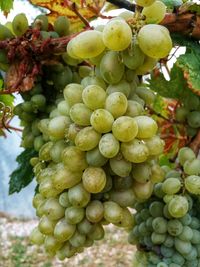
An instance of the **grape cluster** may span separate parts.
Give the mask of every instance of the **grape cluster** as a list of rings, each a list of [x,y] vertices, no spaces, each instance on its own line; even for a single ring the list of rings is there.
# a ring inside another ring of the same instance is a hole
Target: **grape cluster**
[[[178,122],[183,123],[187,125],[187,134],[192,137],[196,135],[200,126],[200,99],[198,96],[191,93],[181,104],[181,105],[176,108],[175,118]]]
[[[178,158],[179,162],[183,167],[184,172],[173,170],[166,166],[161,167],[166,172],[164,182],[157,183],[154,187],[154,191],[152,197],[143,203],[136,203],[135,206],[136,212],[134,216],[135,221],[135,225],[129,235],[129,241],[131,244],[135,244],[142,250],[149,252],[143,255],[146,262],[143,266],[166,267],[191,266],[198,267],[200,264],[200,227],[199,204],[200,175],[200,160],[196,158],[195,153],[189,148],[185,147],[179,150]]]
[[[48,254],[55,255],[62,260],[82,251],[86,247],[91,246],[95,240],[103,239],[104,233],[103,225],[111,223],[126,229],[132,229],[134,221],[128,207],[133,207],[135,199],[143,201],[149,198],[153,191],[153,184],[162,181],[164,177],[164,172],[158,163],[158,156],[162,153],[164,144],[157,134],[157,124],[153,119],[146,115],[145,106],[153,101],[155,96],[150,90],[140,84],[137,75],[152,69],[157,60],[143,53],[130,27],[123,18],[119,18],[110,21],[103,29],[103,33],[97,30],[86,31],[79,34],[68,43],[67,52],[61,57],[69,64],[78,65],[80,61],[86,61],[92,67],[82,66],[77,69],[81,81],[68,83],[58,101],[56,108],[52,111],[53,115],[40,120],[39,124],[42,135],[47,137],[46,142],[39,150],[39,156],[32,161],[38,186],[38,191],[33,200],[33,205],[40,220],[38,225],[34,230],[31,236],[32,242],[39,245],[43,244]]]

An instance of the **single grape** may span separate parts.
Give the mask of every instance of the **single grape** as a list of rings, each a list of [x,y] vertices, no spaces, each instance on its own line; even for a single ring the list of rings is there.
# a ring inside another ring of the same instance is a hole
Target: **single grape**
[[[91,193],[98,193],[102,191],[106,184],[106,175],[103,169],[98,167],[88,167],[83,173],[82,179],[83,185],[86,190]]]
[[[104,90],[104,89],[97,85],[90,85],[86,87],[85,87],[82,93],[83,102],[84,102],[87,107],[93,110],[99,109],[104,107],[105,102],[106,98],[106,93]]]
[[[106,99],[105,105],[105,109],[109,111],[113,116],[115,118],[117,118],[121,116],[125,113],[127,109],[127,105],[128,105],[126,96],[122,93],[118,92],[117,92],[110,94]]]
[[[169,178],[165,180],[162,185],[162,189],[164,193],[171,195],[178,193],[181,188],[181,184],[180,180],[179,180],[176,178]]]
[[[179,150],[178,155],[178,159],[181,165],[183,166],[186,161],[189,160],[194,160],[196,157],[195,152],[194,154],[193,150],[188,147],[183,147]]]
[[[185,196],[175,195],[173,199],[169,201],[168,208],[169,212],[174,218],[178,218],[182,217],[188,212],[189,206],[187,198]]]
[[[190,175],[192,176],[187,176],[184,180],[186,190],[191,193],[196,195],[200,194],[200,177],[195,175]]]
[[[200,173],[200,159],[195,159],[197,158],[190,160],[186,160],[183,166],[184,172],[189,175],[199,175]]]
[[[137,138],[143,139],[144,138],[151,138],[156,134],[158,127],[156,122],[151,118],[147,116],[138,116],[134,118],[136,121],[138,125],[138,129]]]
[[[160,1],[155,1],[155,2],[150,5],[151,6],[144,7],[141,14],[145,16],[145,20],[147,24],[158,24],[164,19],[166,11],[166,7],[164,3]]]
[[[110,84],[107,88],[106,92],[109,96],[112,93],[116,92],[120,92],[123,93],[128,99],[129,93],[130,95],[131,88],[130,84],[125,80],[121,80],[119,83],[115,84]]]
[[[19,13],[21,14],[16,15],[13,20],[12,25],[13,30],[16,35],[19,36],[23,35],[28,29],[28,21],[24,13]]]
[[[73,122],[81,126],[89,126],[90,124],[90,118],[92,114],[92,110],[88,108],[85,104],[81,103],[75,103],[71,108],[69,114],[70,112],[70,117]]]
[[[102,133],[106,133],[111,131],[114,120],[114,119],[111,113],[105,109],[96,109],[92,114],[90,118],[90,122],[93,127],[97,132]]]
[[[102,136],[99,142],[99,150],[102,155],[106,158],[112,158],[116,156],[118,154],[120,147],[119,141],[110,133],[107,133]]]
[[[95,131],[92,127],[86,127],[84,128],[78,132],[75,139],[75,143],[78,148],[82,151],[88,151],[93,149],[99,144],[101,137],[101,135]]]

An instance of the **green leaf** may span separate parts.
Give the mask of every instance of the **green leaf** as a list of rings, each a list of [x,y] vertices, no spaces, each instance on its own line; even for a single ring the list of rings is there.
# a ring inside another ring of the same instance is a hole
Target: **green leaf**
[[[174,65],[172,69],[171,70],[170,81],[166,80],[163,74],[161,74],[157,77],[153,76],[152,75],[150,81],[149,79],[150,89],[158,93],[162,96],[168,98],[173,98],[181,100],[191,94],[190,90],[188,90],[188,88],[186,80],[185,80],[183,75],[183,71],[175,65]]]
[[[9,13],[10,11],[13,7],[13,0],[0,0],[0,9],[6,13]]]
[[[14,97],[15,96],[9,95],[0,95],[0,102],[2,102],[7,106],[12,106],[13,105]]]
[[[16,161],[18,162],[18,166],[16,170],[10,175],[9,188],[9,194],[12,194],[16,192],[19,192],[25,187],[32,181],[34,177],[33,168],[30,164],[30,159],[38,154],[37,153],[34,149],[26,149],[17,157]]]

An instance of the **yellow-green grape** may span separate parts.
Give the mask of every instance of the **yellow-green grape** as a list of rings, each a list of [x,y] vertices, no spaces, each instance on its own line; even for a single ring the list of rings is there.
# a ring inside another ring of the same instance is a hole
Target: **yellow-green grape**
[[[123,209],[116,203],[112,201],[107,201],[105,202],[104,203],[104,217],[108,222],[113,223],[118,223],[122,220],[123,216]]]
[[[69,239],[70,244],[74,247],[76,248],[83,247],[85,243],[86,239],[86,236],[82,234],[81,234],[77,231],[76,231],[73,236]]]
[[[61,100],[57,106],[57,109],[60,114],[64,116],[68,116],[69,114],[70,107],[68,102],[66,100],[62,100],[62,102]]]
[[[131,162],[129,162],[123,158],[123,156],[119,153],[120,154],[115,157],[111,159],[110,158],[109,164],[110,162],[110,166],[113,172],[117,175],[121,177],[127,177],[130,173],[132,169],[132,165]]]
[[[89,203],[89,204],[86,208],[86,217],[88,220],[89,221],[93,223],[97,223],[101,221],[103,219],[104,215],[104,207],[101,201],[95,200],[94,200]]]
[[[45,199],[40,193],[36,193],[38,194],[34,194],[36,195],[34,196],[32,201],[33,207],[37,209],[38,206],[39,208],[39,205],[43,203]]]
[[[74,38],[73,39],[73,45],[72,52],[76,57],[85,59],[95,57],[102,53],[104,51],[105,47],[105,46],[102,39],[102,33],[98,31],[92,30],[88,30],[90,31],[86,31],[79,34]]]
[[[151,165],[151,175],[150,180],[151,178],[152,183],[158,183],[163,181],[165,177],[165,173],[163,169],[159,166],[161,165],[155,164],[154,163],[152,167]]]
[[[88,165],[86,161],[86,156],[85,152],[80,150],[80,149],[75,146],[67,146],[63,151],[62,156],[62,160],[64,164],[65,165],[72,171],[81,171],[85,170],[88,166]]]
[[[145,183],[149,181],[150,179],[151,171],[151,167],[149,163],[144,162],[144,163],[137,164],[133,164],[132,175],[133,179],[140,183]]]
[[[105,26],[103,30],[103,41],[106,47],[107,47],[111,50],[117,51],[121,51],[125,49],[130,45],[132,38],[132,32],[130,27],[125,21],[121,20],[110,20]]]
[[[103,238],[105,234],[103,226],[99,223],[97,223],[96,225],[95,223],[93,230],[90,232],[89,237],[94,240],[99,240],[103,239]]]
[[[28,27],[28,21],[24,13],[19,13],[21,14],[16,15],[13,20],[12,25],[14,33],[18,36],[20,36],[24,34],[28,29],[29,25]]]
[[[136,121],[132,118],[128,116],[121,116],[115,120],[112,126],[112,132],[115,137],[118,140],[122,142],[128,142],[134,139],[138,133],[138,125]]]
[[[45,179],[40,183],[39,188],[39,192],[42,196],[46,198],[55,197],[60,193],[60,191],[54,188],[53,185],[52,180],[48,178]]]
[[[137,138],[143,139],[144,138],[152,138],[156,133],[158,129],[157,123],[151,118],[147,116],[138,116],[133,119],[137,122],[138,128]]]
[[[122,52],[122,56],[123,62],[129,69],[134,70],[143,65],[145,57],[144,53],[141,50],[139,46],[137,41],[134,39],[131,44],[131,46],[127,48],[127,49]]]
[[[68,129],[67,138],[69,140],[73,142],[75,142],[76,134],[77,136],[78,132],[84,127],[82,127],[74,123],[71,123]]]
[[[158,61],[158,59],[146,56],[144,60],[144,61],[143,65],[142,65],[135,70],[136,74],[139,75],[143,75],[148,73],[152,71],[156,65]]]
[[[60,249],[62,245],[62,243],[60,243],[53,235],[49,235],[45,237],[44,244],[45,251],[48,253],[56,252],[56,250]]]
[[[131,88],[130,84],[126,81],[125,80],[121,80],[119,83],[115,84],[110,84],[107,88],[106,92],[109,96],[112,93],[116,92],[120,92],[123,93],[128,99],[129,93],[130,95]]]
[[[38,227],[35,227],[32,231],[30,237],[31,244],[32,243],[36,245],[42,245],[44,242],[45,236],[39,231]]]
[[[88,108],[85,104],[81,103],[77,103],[73,105],[70,110],[70,117],[72,121],[81,126],[89,126],[90,124],[90,118],[92,114],[92,110]]]
[[[51,141],[46,143],[40,148],[39,155],[39,159],[44,161],[48,161],[52,159],[51,158],[50,152],[53,146],[53,141],[52,143]]]
[[[142,105],[136,101],[132,100],[128,100],[128,104],[126,112],[124,115],[131,117],[135,117],[143,114],[144,113],[144,109]]]
[[[105,82],[101,77],[93,76],[92,77],[88,76],[84,78],[83,78],[81,82],[81,84],[84,88],[90,85],[95,85],[99,86],[105,90],[106,90],[107,86]]]
[[[56,221],[50,220],[47,216],[43,215],[39,222],[38,226],[39,230],[42,234],[49,235],[53,234],[55,225],[56,225]]]
[[[97,132],[102,133],[106,133],[111,131],[114,120],[114,119],[111,113],[105,109],[96,109],[92,114],[90,118],[90,122],[93,127]]]
[[[41,30],[46,31],[48,30],[48,17],[45,15],[41,15],[43,14],[39,15],[35,18],[35,19],[33,23],[33,26],[36,27],[38,26]]]
[[[13,38],[14,36],[12,32],[5,26],[1,24],[0,25],[0,40],[4,40],[9,38]]]
[[[149,181],[146,183],[140,183],[136,181],[134,181],[133,186],[133,191],[137,200],[143,200],[143,201],[147,199],[149,199],[153,192],[153,183],[150,181]]]
[[[82,234],[88,235],[93,229],[94,227],[92,223],[85,218],[77,225],[77,230]]]
[[[65,87],[63,92],[65,100],[66,100],[68,104],[69,103],[70,106],[72,106],[77,103],[81,103],[83,102],[82,99],[82,93],[83,89],[84,89],[82,85],[74,83],[70,83],[72,84],[69,84]]]
[[[103,135],[99,142],[99,149],[101,154],[106,158],[112,158],[116,156],[118,154],[120,147],[119,141],[112,135],[114,134],[108,133]]]
[[[74,59],[80,60],[81,59],[77,56],[75,54],[73,49],[74,45],[74,38],[70,40],[67,45],[67,52],[70,57]]]
[[[159,136],[156,135],[150,138],[142,140],[144,141],[146,146],[147,146],[149,150],[149,154],[152,155],[159,155],[163,152],[165,143]]]
[[[168,210],[171,216],[173,216],[175,218],[180,218],[182,217],[188,212],[189,206],[187,198],[185,196],[177,195],[176,195],[169,201],[168,206]]]
[[[57,116],[59,117],[52,118],[49,123],[48,125],[48,129],[49,135],[57,140],[62,139],[64,138],[67,132],[68,126],[70,125],[71,121],[69,117],[63,116]]]
[[[63,217],[65,212],[65,208],[62,207],[59,203],[59,199],[55,198],[50,198],[45,202],[44,209],[46,215],[50,220],[54,220],[54,221],[58,220]]]
[[[133,18],[134,14],[134,12],[127,10],[124,11],[117,16],[120,17],[124,19],[124,20],[128,20]]]
[[[86,158],[88,165],[96,167],[101,167],[105,165],[108,160],[108,159],[103,156],[100,152],[98,147],[95,148],[91,150],[86,152]]]
[[[121,191],[113,191],[109,192],[109,200],[113,201],[117,203],[122,207],[133,207],[134,203],[135,205],[136,198],[135,200],[135,195],[132,188]]]
[[[61,161],[61,157],[62,153],[66,146],[67,145],[65,141],[64,140],[60,140],[55,142],[54,143],[50,151],[50,156],[53,162],[54,161],[56,163],[62,162]]]
[[[127,109],[128,103],[126,96],[122,93],[118,92],[117,92],[110,94],[106,99],[105,105],[105,109],[109,111],[113,116],[114,118],[118,118],[120,116],[124,115]]]
[[[100,63],[100,71],[101,75],[106,82],[110,84],[114,84],[119,82],[122,78],[124,73],[125,68],[124,65],[120,59],[118,53],[114,51],[108,51],[102,58],[101,62]]]
[[[59,164],[56,169],[55,173],[52,176],[52,181],[54,188],[58,190],[59,191],[63,191],[61,190],[67,189],[77,184],[81,181],[82,174],[80,170],[77,169],[77,170],[73,172],[66,167],[63,166],[63,164]]]
[[[88,76],[93,73],[93,68],[89,66],[83,65],[84,66],[79,66],[78,71],[80,77],[83,78]]]
[[[64,62],[68,65],[73,66],[77,66],[80,62],[81,64],[82,60],[73,58],[66,52],[62,54],[62,58]]]
[[[156,97],[155,93],[148,88],[147,87],[139,86],[135,89],[137,90],[135,91],[138,96],[142,99],[144,100],[146,105],[150,105],[154,103]]]
[[[86,127],[81,130],[80,130],[76,136],[75,141],[76,146],[81,150],[83,151],[87,151],[91,150],[97,146],[100,140],[101,136],[100,134],[95,131],[92,127]]]
[[[133,228],[134,224],[134,218],[131,213],[128,209],[129,208],[123,208],[123,214],[122,218],[120,222],[115,224],[116,225],[119,227],[120,227],[124,228],[128,230],[129,229],[131,230]]]
[[[162,58],[167,57],[172,48],[172,41],[169,32],[167,28],[163,26],[155,24],[149,24],[144,26],[143,26],[140,30],[137,37],[138,41],[138,43],[142,51],[148,56],[156,59],[158,58]]]
[[[82,93],[82,98],[85,105],[89,108],[93,110],[101,108],[103,108],[105,103],[106,97],[106,93],[104,89],[97,85],[90,85],[86,87],[85,87]]]
[[[155,1],[156,0],[136,0],[136,4],[140,6],[144,7],[152,5]]]
[[[192,175],[188,176],[184,179],[185,187],[187,190],[189,192],[196,195],[200,194],[200,177],[195,175]]]
[[[65,218],[69,224],[77,224],[82,221],[85,215],[85,211],[84,208],[72,207],[68,207],[65,211]]]
[[[91,197],[90,193],[86,191],[82,183],[79,184],[73,187],[68,190],[68,194],[69,200],[72,206],[77,207],[85,207],[89,202]]]
[[[83,185],[86,190],[91,193],[98,193],[102,191],[106,184],[106,175],[103,169],[98,167],[88,167],[83,173],[82,179]]]
[[[54,29],[59,35],[60,36],[65,36],[69,34],[69,30],[70,24],[68,18],[64,16],[59,16],[54,23]]]
[[[121,151],[125,159],[131,162],[136,163],[141,163],[147,160],[147,159],[149,155],[149,151],[146,145],[137,139],[133,139],[132,141],[123,143],[121,145]]]
[[[70,201],[69,203],[68,193],[66,192],[64,192],[60,194],[59,199],[59,203],[62,207],[66,208],[71,206]]]
[[[73,235],[75,233],[76,227],[77,226],[68,223],[64,217],[63,219],[59,220],[57,224],[55,225],[54,234],[55,237],[58,241],[63,242],[70,239]]]
[[[145,17],[145,21],[149,24],[158,24],[164,19],[166,11],[166,7],[164,3],[160,1],[155,1],[153,4],[147,7],[144,7],[142,11],[142,15],[146,16]]]

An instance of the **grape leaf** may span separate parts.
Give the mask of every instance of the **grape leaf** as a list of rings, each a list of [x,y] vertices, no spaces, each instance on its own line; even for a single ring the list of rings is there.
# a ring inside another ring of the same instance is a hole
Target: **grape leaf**
[[[18,193],[32,181],[34,177],[33,168],[29,162],[31,158],[37,155],[37,152],[33,149],[26,149],[17,157],[16,161],[18,162],[18,166],[16,170],[10,175],[9,188],[9,194],[12,194],[16,192]]]
[[[51,23],[55,21],[55,19],[59,16],[67,16],[71,23],[71,31],[75,32],[78,31],[85,26],[83,22],[81,21],[79,17],[72,9],[73,4],[75,4],[76,8],[76,9],[81,16],[90,21],[91,20],[98,17],[99,14],[105,2],[104,0],[64,0],[66,1],[60,0],[29,0],[32,4],[46,8],[50,10],[50,14],[48,16]]]
[[[170,79],[169,81],[165,79],[164,75],[161,72],[159,76],[154,76],[152,75],[150,81],[149,79],[150,89],[158,93],[162,96],[168,98],[173,98],[181,100],[191,94],[190,90],[188,90],[188,88],[186,80],[184,79],[183,72],[178,66],[174,65],[172,69],[171,68]]]
[[[4,12],[5,15],[7,15],[13,7],[13,0],[0,0],[0,10]]]

